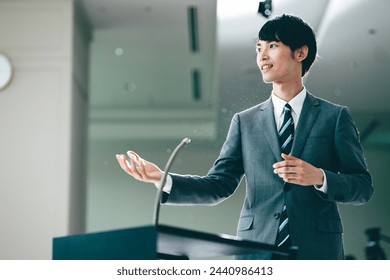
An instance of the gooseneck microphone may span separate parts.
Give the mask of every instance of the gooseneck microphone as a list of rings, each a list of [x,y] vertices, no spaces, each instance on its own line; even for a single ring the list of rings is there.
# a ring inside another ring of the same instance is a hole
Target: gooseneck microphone
[[[181,142],[174,150],[169,158],[164,170],[164,173],[160,181],[159,187],[156,196],[154,211],[153,221],[155,226],[159,225],[158,224],[159,218],[159,212],[161,203],[161,199],[163,191],[163,187],[165,186],[167,176],[171,166],[176,156],[180,150],[191,142],[192,141],[188,138],[184,138]]]

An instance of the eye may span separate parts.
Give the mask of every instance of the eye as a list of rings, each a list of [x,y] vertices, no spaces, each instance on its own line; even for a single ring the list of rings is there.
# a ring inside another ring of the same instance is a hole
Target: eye
[[[271,49],[277,47],[277,45],[273,43],[271,43],[270,46]]]
[[[260,53],[261,52],[261,48],[259,47],[257,47],[256,50],[257,53]]]

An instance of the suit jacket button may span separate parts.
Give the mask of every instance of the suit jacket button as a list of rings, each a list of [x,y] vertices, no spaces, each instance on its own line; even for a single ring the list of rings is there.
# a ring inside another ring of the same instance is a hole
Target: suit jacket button
[[[275,220],[276,219],[280,218],[280,213],[275,213],[274,216]]]

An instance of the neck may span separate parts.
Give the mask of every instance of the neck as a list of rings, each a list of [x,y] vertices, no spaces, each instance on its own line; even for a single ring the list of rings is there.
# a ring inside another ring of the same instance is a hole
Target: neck
[[[277,83],[273,83],[273,91],[275,95],[289,103],[290,99],[291,100],[301,92],[303,88],[303,84],[301,78],[300,80],[295,82],[289,83],[280,83],[282,84]]]

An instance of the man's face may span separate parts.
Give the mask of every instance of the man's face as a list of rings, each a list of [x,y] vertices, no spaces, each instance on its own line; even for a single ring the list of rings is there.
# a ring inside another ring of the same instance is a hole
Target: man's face
[[[295,53],[291,51],[290,47],[289,47],[281,42],[273,41],[265,41],[259,40],[256,47],[257,57],[257,64],[262,75],[263,79],[265,83],[285,83],[290,81],[294,81],[301,78],[301,63],[295,59]]]

